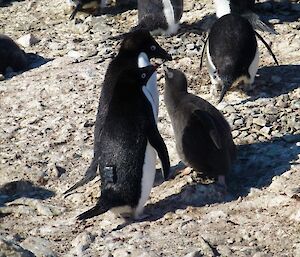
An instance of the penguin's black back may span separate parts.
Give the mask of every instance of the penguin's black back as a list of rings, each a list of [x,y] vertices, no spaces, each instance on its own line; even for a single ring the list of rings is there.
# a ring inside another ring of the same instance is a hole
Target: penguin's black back
[[[213,63],[217,69],[219,76],[223,79],[229,74],[234,77],[229,79],[235,79],[242,75],[246,75],[250,76],[248,70],[256,54],[257,44],[255,33],[250,23],[244,18],[238,15],[228,14],[218,19],[214,24],[209,35],[209,52]]]
[[[200,171],[211,177],[216,177],[219,175],[226,175],[230,170],[232,166],[232,161],[234,160],[236,148],[232,138],[230,126],[223,116],[218,110],[205,100],[191,94],[187,94],[182,103],[183,104],[188,103],[198,107],[189,115],[187,122],[182,135],[182,149],[187,161],[195,170]],[[218,137],[220,140],[221,149],[218,149],[209,134],[209,127],[207,123],[208,120],[212,120],[217,130]]]
[[[163,11],[164,8],[162,0],[139,0],[138,3],[138,17],[139,23],[152,30],[160,28],[166,30],[168,29],[168,25],[165,17]],[[179,22],[182,16],[183,12],[183,0],[170,0],[172,7],[173,5],[174,16],[175,22]],[[142,24],[145,23],[147,24]]]
[[[128,87],[128,81],[124,78],[117,82],[108,107],[107,115],[100,137],[101,147],[99,147],[99,156],[98,160],[101,177],[101,188],[102,192],[112,187],[116,198],[112,199],[119,205],[128,205],[135,207],[138,203],[141,193],[141,183],[143,172],[143,168],[147,143],[147,131],[150,122],[155,122],[150,104],[142,92],[142,88],[134,89]],[[108,179],[105,170],[107,166],[113,167],[115,180],[113,183]]]
[[[12,39],[7,36],[3,35],[0,35],[0,73],[4,73],[7,67],[9,66],[15,71],[19,71],[26,68],[28,64],[27,60],[26,55]]]
[[[230,0],[230,5],[231,13],[238,14],[242,14],[246,12],[253,11],[254,11],[255,7],[255,0]]]

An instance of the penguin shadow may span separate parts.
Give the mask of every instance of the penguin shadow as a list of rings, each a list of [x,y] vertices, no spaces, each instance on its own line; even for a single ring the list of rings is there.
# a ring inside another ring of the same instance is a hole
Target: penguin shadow
[[[212,26],[217,19],[215,14],[206,14],[202,19],[195,22],[191,23],[184,22],[180,24],[180,27],[178,31],[177,35],[181,35],[187,33],[194,33],[200,35],[209,31]]]
[[[22,2],[25,0],[0,0],[0,7],[7,7],[12,5],[12,2]]]
[[[16,72],[9,69],[6,71],[5,78],[8,79],[9,79],[24,72],[37,68],[53,60],[53,58],[45,58],[37,54],[31,53],[26,53],[26,56],[28,64],[26,69]]]
[[[300,152],[300,147],[295,144],[300,141],[300,134],[293,135],[286,135],[280,138],[274,138],[267,142],[262,142],[242,145],[238,146],[238,155],[232,173],[227,178],[227,183],[230,189],[230,192],[236,200],[239,196],[246,196],[249,192],[251,188],[256,188],[260,189],[270,185],[273,177],[281,175],[289,170],[290,170],[292,164],[296,163],[296,161]]]
[[[241,102],[243,103],[256,100],[260,98],[266,98],[266,97],[270,98],[280,96],[300,87],[300,65],[281,65],[277,66],[273,66],[263,67],[258,70],[257,76],[254,83],[254,87],[248,91],[245,87],[246,94],[251,97]]]
[[[44,200],[48,198],[52,197],[56,194],[53,191],[37,186],[34,185],[31,181],[27,180],[17,180],[19,181],[14,181],[4,184],[0,186],[0,206],[4,206],[4,204],[11,202],[17,199],[22,197],[36,199]]]
[[[283,3],[272,1],[274,0],[270,0],[262,3],[256,3],[255,6],[255,10],[254,10],[260,17],[263,21],[267,21],[273,19],[278,19],[280,23],[297,21],[300,17],[299,8],[300,3],[282,2]]]
[[[102,8],[103,9],[97,14],[94,16],[100,16],[104,14],[114,16],[118,14],[121,14],[128,11],[137,9],[137,3],[132,3],[128,4],[118,4],[113,6],[109,6]]]
[[[273,176],[278,176],[289,170],[297,158],[300,153],[300,148],[295,143],[300,140],[300,134],[295,135],[286,135],[280,138],[275,138],[267,142],[262,142],[251,144],[238,146],[238,154],[232,172],[227,176],[226,180],[228,188],[228,192],[224,195],[217,183],[204,184],[195,182],[187,184],[181,188],[179,193],[173,194],[153,204],[148,204],[145,208],[145,213],[148,217],[144,220],[151,221],[155,221],[161,218],[168,212],[174,213],[178,210],[185,209],[190,206],[193,207],[201,207],[208,204],[212,204],[229,202],[237,199],[241,196],[246,196],[249,192],[251,188],[262,188],[271,184]],[[176,184],[176,177],[173,182]]]

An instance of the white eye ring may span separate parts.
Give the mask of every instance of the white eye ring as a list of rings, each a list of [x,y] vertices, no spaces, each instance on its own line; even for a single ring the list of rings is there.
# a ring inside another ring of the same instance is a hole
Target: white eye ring
[[[146,77],[146,73],[142,73],[141,76],[142,79],[145,79]]]
[[[172,79],[174,76],[173,72],[167,72],[167,77],[170,79]]]
[[[150,47],[151,51],[155,51],[156,50],[156,46],[154,45],[153,45]]]

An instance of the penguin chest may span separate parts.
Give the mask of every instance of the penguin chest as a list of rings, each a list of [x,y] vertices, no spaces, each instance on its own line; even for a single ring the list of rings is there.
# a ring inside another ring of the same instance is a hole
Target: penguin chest
[[[174,7],[171,1],[172,0],[162,0],[163,6],[163,10],[164,14],[168,27],[168,29],[164,32],[168,35],[175,34],[177,31],[179,26],[178,23],[175,18],[175,14]]]
[[[156,122],[157,122],[158,117],[159,101],[159,93],[157,87],[157,74],[155,71],[150,78],[145,86],[143,86],[143,90],[142,88],[144,94],[150,103],[152,108],[154,117]],[[138,67],[141,68],[151,65],[151,64],[147,55],[143,52],[139,54],[138,61]]]
[[[154,149],[150,144],[148,141],[146,148],[143,167],[142,168],[141,190],[141,194],[139,199],[138,204],[135,209],[134,216],[134,218],[138,218],[143,211],[145,203],[146,203],[149,197],[154,181],[156,169],[155,170],[156,158],[156,153]]]
[[[214,63],[213,63],[211,55],[209,49],[209,40],[207,43],[207,67],[212,84],[216,85],[221,83],[221,79],[217,71],[217,69]]]

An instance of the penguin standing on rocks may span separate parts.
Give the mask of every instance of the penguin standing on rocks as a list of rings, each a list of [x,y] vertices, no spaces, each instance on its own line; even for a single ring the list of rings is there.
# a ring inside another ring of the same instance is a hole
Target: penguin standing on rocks
[[[10,67],[15,71],[20,71],[26,69],[28,66],[28,61],[26,53],[22,50],[19,47],[12,39],[5,35],[0,35],[0,74],[4,74],[7,68]]]
[[[207,62],[208,70],[212,84],[211,91],[212,96],[216,95],[218,87],[221,86],[221,95],[219,99],[220,103],[228,89],[235,87],[241,84],[251,85],[254,81],[256,73],[258,69],[259,56],[259,52],[254,30],[249,22],[244,18],[238,15],[228,14],[218,19],[212,27],[208,37],[207,46]]]
[[[213,0],[215,5],[216,13],[217,18],[221,18],[223,16],[227,14],[235,14],[240,15],[249,20],[254,29],[259,29],[259,30],[268,32],[272,34],[277,34],[274,30],[261,21],[258,15],[254,13],[255,0]]]
[[[148,30],[156,34],[162,34],[171,35],[177,33],[179,26],[179,22],[182,16],[183,12],[183,0],[138,0],[138,22],[139,22],[138,26],[133,29],[139,28],[143,28]]]
[[[126,34],[124,40],[123,40],[118,54],[109,65],[107,70],[102,88],[95,125],[94,138],[94,156],[92,161],[83,178],[70,188],[63,193],[67,196],[70,192],[83,185],[95,178],[97,174],[98,162],[102,145],[101,136],[104,124],[107,117],[108,107],[112,97],[113,89],[117,81],[119,75],[124,68],[135,68],[147,66],[150,63],[148,59],[155,58],[159,58],[165,60],[172,60],[172,58],[153,38],[147,30],[138,30]],[[147,87],[144,88],[144,92],[148,97],[154,100],[150,102],[155,113],[155,120],[157,120],[158,106],[158,93],[156,85],[156,72],[155,71],[147,82]]]
[[[87,10],[92,10],[96,11],[100,8],[102,8],[106,6],[107,2],[107,0],[67,0],[67,3],[71,6],[73,10],[70,16],[70,20],[74,19],[78,11]]]
[[[155,177],[156,151],[162,163],[162,168],[165,179],[169,176],[170,163],[167,148],[157,128],[154,116],[155,112],[152,107],[153,102],[152,98],[148,96],[147,81],[152,75],[156,68],[153,65],[142,68],[133,68],[123,70],[118,76],[115,86],[110,88],[111,92],[111,100],[108,104],[107,109],[107,115],[99,139],[102,145],[99,151],[98,163],[101,177],[101,196],[96,206],[78,216],[79,220],[90,218],[110,210],[123,217],[133,216],[133,218],[138,219],[142,213],[145,204],[148,199]]]
[[[210,177],[216,178],[218,182],[226,188],[225,175],[231,170],[232,164],[235,158],[236,148],[232,138],[230,126],[221,113],[212,105],[203,99],[187,92],[188,86],[186,76],[180,71],[166,68],[165,72],[166,86],[165,84],[164,98],[167,110],[171,119],[172,125],[174,131],[177,151],[182,161],[187,165],[198,171],[203,173]]]

